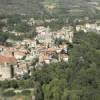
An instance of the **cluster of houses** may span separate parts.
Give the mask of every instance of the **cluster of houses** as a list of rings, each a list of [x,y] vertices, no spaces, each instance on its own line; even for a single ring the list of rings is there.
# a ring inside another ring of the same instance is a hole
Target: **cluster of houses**
[[[62,29],[55,31],[52,32],[50,29],[50,27],[46,27],[39,25],[41,26],[36,26],[36,30],[37,36],[33,38],[29,39],[27,39],[27,38],[21,41],[16,41],[8,40],[6,41],[12,43],[12,46],[10,47],[5,46],[1,45],[0,46],[0,80],[19,78],[24,77],[25,74],[31,75],[31,69],[34,67],[32,66],[36,67],[40,66],[44,64],[47,64],[61,62],[68,62],[69,58],[68,51],[68,46],[73,43],[73,39],[75,30],[76,27],[76,31],[78,32],[80,31],[89,32],[93,32],[100,33],[100,27],[98,23],[86,23],[83,25],[77,25],[74,27],[70,26],[63,27]],[[18,36],[25,33],[17,33],[14,31],[13,30],[14,35],[15,33],[17,37]],[[4,28],[4,31],[6,31],[6,28]],[[33,20],[32,18],[31,20]]]
[[[76,30],[77,32],[82,31],[86,32],[84,33],[91,32],[95,32],[99,34],[100,32],[100,25],[97,25],[100,23],[86,23],[83,25],[76,25]]]
[[[64,62],[68,62],[69,58],[68,52],[68,48],[69,44],[73,42],[74,33],[75,29],[74,31],[75,27],[77,32],[82,31],[86,32],[85,33],[89,32],[93,32],[100,33],[100,27],[99,23],[95,22],[97,23],[86,23],[81,25],[76,25],[76,27],[68,26],[62,28],[62,29],[55,31],[52,32],[50,29],[50,27],[46,27],[42,26],[41,25],[36,27],[36,31],[37,35],[35,38],[31,39],[25,39],[21,41],[13,41],[8,39],[7,42],[13,43],[11,47],[7,47],[2,45],[0,45],[0,80],[9,79],[20,78],[24,76],[26,74],[31,75],[31,69],[32,69],[34,65],[36,67],[45,64],[55,63],[63,61]],[[11,32],[17,36],[19,36],[23,34],[25,33],[21,33],[13,31]],[[34,19],[30,19],[30,25],[33,25]],[[5,32],[8,30],[4,27],[3,30]]]
[[[73,27],[69,26],[64,27],[60,30],[53,32],[52,33],[49,27],[39,26],[36,27],[36,28],[37,36],[35,38],[31,39],[24,39],[23,41],[19,41],[13,42],[12,40],[12,47],[8,47],[1,45],[0,46],[0,80],[9,79],[20,78],[27,74],[30,75],[31,75],[31,70],[33,67],[34,66],[36,67],[45,64],[47,64],[61,62],[61,61],[68,62],[69,57],[68,54],[68,46],[70,42],[71,44],[73,39],[74,33]],[[33,63],[34,62],[36,63]]]

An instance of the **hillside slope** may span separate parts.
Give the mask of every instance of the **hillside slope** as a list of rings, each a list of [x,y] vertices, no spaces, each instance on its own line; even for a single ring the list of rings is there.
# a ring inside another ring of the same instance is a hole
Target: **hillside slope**
[[[88,6],[88,2],[93,1],[93,2],[97,1],[95,2],[100,2],[100,0],[0,0],[0,14],[30,14],[39,13],[43,14],[47,9],[45,7],[46,4],[51,4],[49,5],[56,4],[57,8],[57,10],[60,9],[64,9],[62,8],[67,9],[72,9],[71,7],[75,6],[79,6],[86,7]],[[44,2],[46,3],[43,3]]]
[[[0,0],[0,14],[33,14],[34,12],[41,13],[40,8],[42,11],[42,7],[40,3],[42,0]]]

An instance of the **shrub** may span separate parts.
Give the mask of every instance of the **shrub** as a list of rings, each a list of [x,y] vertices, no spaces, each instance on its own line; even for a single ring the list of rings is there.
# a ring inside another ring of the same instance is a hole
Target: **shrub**
[[[23,90],[22,93],[22,95],[30,95],[31,91],[29,90]]]
[[[8,90],[10,91],[5,91],[1,94],[5,97],[6,96],[7,97],[11,97],[16,95],[16,93],[12,90]]]

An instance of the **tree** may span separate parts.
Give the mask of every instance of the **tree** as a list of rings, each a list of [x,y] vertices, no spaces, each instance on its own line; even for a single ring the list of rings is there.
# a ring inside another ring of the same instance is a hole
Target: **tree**
[[[3,43],[7,40],[9,36],[8,37],[8,33],[6,33],[0,32],[0,42]]]
[[[31,30],[31,26],[27,25],[29,24],[23,23],[19,23],[21,24],[17,24],[15,28],[16,31],[18,32],[22,32],[26,33],[30,31]]]
[[[0,81],[0,84],[1,88],[5,89],[6,88],[10,88],[10,82],[7,80],[3,81]]]

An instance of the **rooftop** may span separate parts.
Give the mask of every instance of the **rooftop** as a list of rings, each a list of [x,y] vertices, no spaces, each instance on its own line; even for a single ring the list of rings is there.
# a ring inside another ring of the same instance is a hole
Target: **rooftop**
[[[0,55],[0,64],[5,63],[16,64],[17,62],[16,58],[12,56],[13,57],[9,57],[2,55]]]

